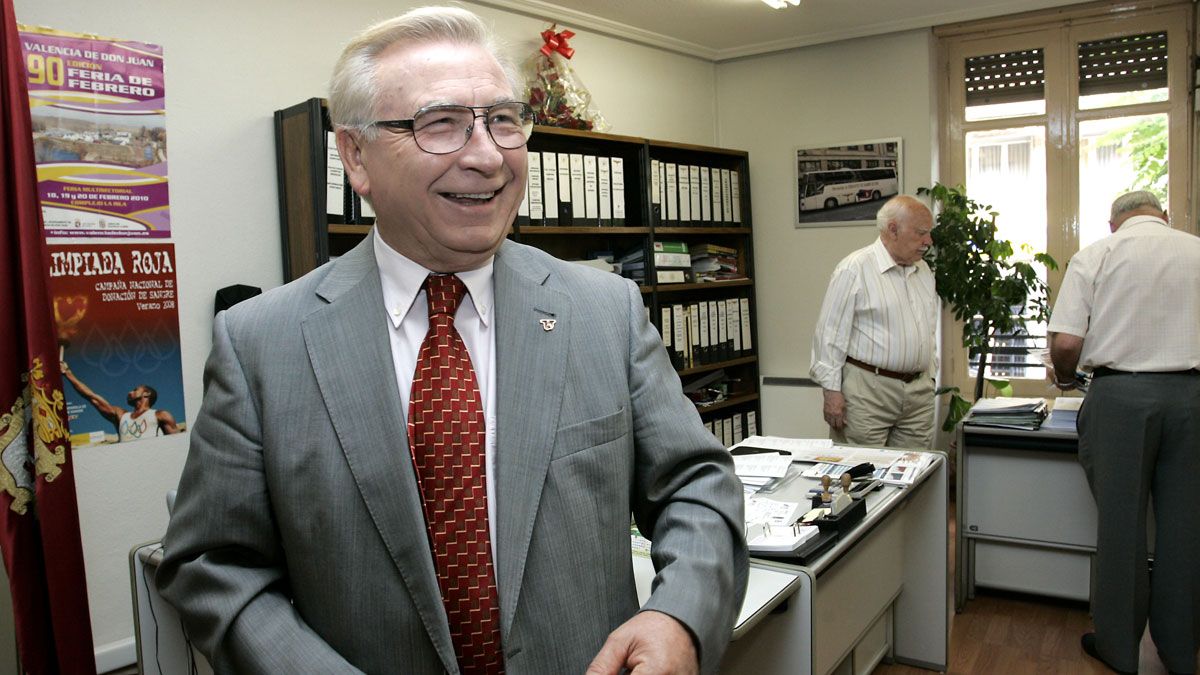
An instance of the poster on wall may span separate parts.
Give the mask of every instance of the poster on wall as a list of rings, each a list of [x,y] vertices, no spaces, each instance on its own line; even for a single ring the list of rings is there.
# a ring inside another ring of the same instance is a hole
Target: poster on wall
[[[129,237],[170,237],[168,198],[163,56],[159,45],[64,32],[41,27],[19,26],[19,35],[27,74],[39,192],[46,236]]]
[[[69,424],[74,448],[110,443],[133,441],[180,432],[186,429],[176,288],[174,245],[148,242],[140,244],[81,244],[49,246],[49,285],[63,370]]]
[[[827,146],[798,148],[795,152],[796,182],[796,228],[842,225],[864,225],[874,220],[878,211],[888,198],[902,192],[902,158],[900,137]]]

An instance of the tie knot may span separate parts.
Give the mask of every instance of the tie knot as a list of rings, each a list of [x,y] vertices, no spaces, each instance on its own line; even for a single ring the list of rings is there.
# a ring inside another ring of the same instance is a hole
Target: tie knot
[[[428,276],[425,283],[428,302],[428,309],[430,318],[440,314],[453,317],[466,291],[466,287],[456,275],[450,274],[441,275],[435,274]]]

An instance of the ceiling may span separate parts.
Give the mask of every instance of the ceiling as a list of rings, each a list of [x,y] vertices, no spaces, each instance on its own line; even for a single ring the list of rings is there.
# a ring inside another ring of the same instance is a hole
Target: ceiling
[[[757,0],[526,0],[474,0],[484,4],[559,23],[576,31],[589,30],[713,61],[726,60],[810,45],[1074,4],[1082,0],[802,0],[800,6],[776,10]]]

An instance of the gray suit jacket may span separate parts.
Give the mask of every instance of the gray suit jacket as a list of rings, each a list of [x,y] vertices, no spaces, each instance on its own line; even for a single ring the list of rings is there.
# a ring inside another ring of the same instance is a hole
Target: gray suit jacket
[[[378,271],[369,237],[352,252],[304,277],[218,315],[205,376],[205,395],[165,541],[166,556],[156,576],[161,593],[181,611],[190,636],[221,672],[457,672],[406,439],[405,413],[399,404]],[[688,625],[699,643],[703,671],[716,670],[743,596],[747,571],[741,491],[727,453],[706,430],[685,397],[634,285],[613,275],[559,261],[535,249],[506,241],[495,257],[497,391],[496,562],[506,665],[509,673],[582,673],[610,631],[639,611],[630,560],[629,512],[652,543],[658,573],[648,608],[664,611]],[[539,319],[556,318],[555,329],[544,331]]]

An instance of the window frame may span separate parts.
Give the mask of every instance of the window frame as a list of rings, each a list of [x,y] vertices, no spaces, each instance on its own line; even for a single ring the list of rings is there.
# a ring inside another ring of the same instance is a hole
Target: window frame
[[[1187,0],[1149,1],[1126,3],[1097,3],[935,28],[939,63],[938,94],[942,122],[939,126],[939,181],[948,185],[966,184],[966,137],[969,132],[1041,125],[1045,131],[1047,251],[1060,265],[1047,275],[1053,303],[1067,264],[1079,247],[1079,124],[1092,120],[1159,113],[1168,113],[1169,214],[1172,225],[1196,235],[1192,176],[1195,151],[1190,81],[1193,75],[1195,17],[1193,3]],[[1156,31],[1168,33],[1168,100],[1079,110],[1078,43]],[[970,57],[1035,48],[1043,48],[1045,113],[966,121],[965,60]],[[967,352],[961,345],[961,326],[947,310],[943,315],[942,383],[972,391]],[[1043,380],[1012,379],[1015,396],[1054,396]]]

